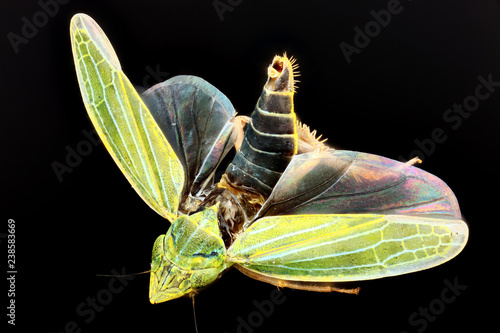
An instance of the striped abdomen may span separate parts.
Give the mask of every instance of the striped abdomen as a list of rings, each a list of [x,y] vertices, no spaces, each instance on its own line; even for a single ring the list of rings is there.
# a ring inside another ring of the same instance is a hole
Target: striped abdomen
[[[296,117],[294,112],[293,101],[294,88],[293,83],[293,70],[292,63],[285,57],[276,56],[268,70],[268,79],[251,117],[251,122],[247,125],[243,142],[238,152],[226,171],[227,178],[231,184],[240,187],[251,188],[265,197],[269,195],[294,155],[297,151]]]

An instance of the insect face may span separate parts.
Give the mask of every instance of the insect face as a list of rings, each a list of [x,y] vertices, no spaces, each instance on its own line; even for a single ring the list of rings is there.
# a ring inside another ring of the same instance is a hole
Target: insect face
[[[217,212],[218,206],[215,206],[190,216],[182,216],[176,219],[167,233],[158,237],[153,247],[149,295],[151,304],[159,303],[190,294],[209,285],[216,280],[221,273],[225,270],[226,250],[218,228]]]

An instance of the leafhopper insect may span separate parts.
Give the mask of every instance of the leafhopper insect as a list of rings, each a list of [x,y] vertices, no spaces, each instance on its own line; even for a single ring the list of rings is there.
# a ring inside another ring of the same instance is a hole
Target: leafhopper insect
[[[359,290],[343,288],[341,283],[389,277],[428,269],[452,259],[464,248],[468,237],[468,228],[461,215],[455,195],[442,180],[414,166],[371,154],[331,149],[304,125],[297,121],[293,100],[297,64],[285,55],[275,56],[267,71],[267,80],[251,117],[238,116],[228,98],[205,80],[194,76],[177,76],[155,86],[139,95],[124,73],[111,43],[96,22],[86,14],[77,14],[72,18],[70,30],[74,60],[82,97],[90,119],[113,159],[141,198],[154,210],[172,224],[166,233],[158,237],[153,246],[149,296],[151,303],[159,303],[186,295],[190,296],[214,282],[229,268],[234,267],[251,277],[277,286],[316,291],[335,291],[355,293]],[[234,147],[238,152],[219,181],[215,182],[215,174],[226,154]]]

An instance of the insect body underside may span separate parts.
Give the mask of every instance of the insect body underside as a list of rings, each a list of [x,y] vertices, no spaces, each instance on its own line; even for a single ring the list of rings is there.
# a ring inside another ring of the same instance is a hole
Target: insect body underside
[[[253,189],[267,198],[297,151],[296,117],[294,112],[293,101],[294,90],[292,65],[288,58],[276,56],[270,67],[268,81],[264,87],[251,118],[251,122],[247,126],[243,142],[240,149],[226,171],[227,179],[232,185]],[[280,84],[276,84],[275,80],[280,80]],[[278,77],[272,77],[275,72]],[[279,68],[279,73],[275,68]]]

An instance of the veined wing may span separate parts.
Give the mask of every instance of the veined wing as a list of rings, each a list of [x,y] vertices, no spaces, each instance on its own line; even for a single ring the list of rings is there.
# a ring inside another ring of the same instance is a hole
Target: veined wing
[[[468,227],[462,220],[399,215],[355,214],[338,214],[320,215],[295,215],[264,217],[258,220],[246,230],[228,249],[228,261],[236,264],[242,272],[254,278],[280,286],[290,286],[286,281],[297,281],[322,283],[367,280],[415,272],[442,264],[457,255],[464,247],[468,237]]]
[[[336,151],[330,150],[299,155],[292,160],[254,221],[228,250],[230,258],[242,272],[254,278],[281,286],[303,289],[323,291],[333,290],[321,285],[339,282],[373,279],[409,273],[429,268],[444,263],[458,254],[466,244],[468,236],[468,227],[462,220],[456,198],[446,184],[438,178],[413,166],[374,155],[348,151]]]
[[[375,155],[350,151],[329,150],[296,155],[274,188],[270,196],[256,217],[279,215],[312,214],[396,214],[441,218],[461,219],[458,203],[452,191],[444,182],[435,176],[411,165]]]
[[[70,30],[74,60],[82,97],[90,118],[106,148],[135,190],[151,208],[164,217],[172,221],[176,218],[180,195],[184,181],[184,171],[178,158],[147,108],[122,70],[115,52],[105,34],[94,20],[85,14],[77,14],[72,18]]]
[[[196,205],[189,207],[189,197],[199,198],[204,191],[212,185],[215,172],[219,164],[227,153],[243,135],[242,125],[231,103],[227,97],[211,84],[199,77],[182,75],[174,77],[152,87],[140,95],[179,158],[186,172],[185,186],[181,201],[181,208],[187,212],[196,209]]]

